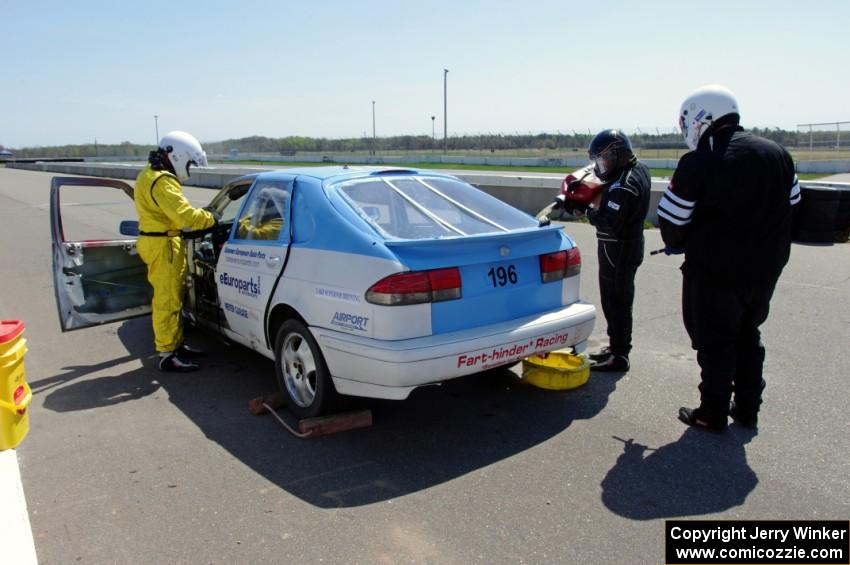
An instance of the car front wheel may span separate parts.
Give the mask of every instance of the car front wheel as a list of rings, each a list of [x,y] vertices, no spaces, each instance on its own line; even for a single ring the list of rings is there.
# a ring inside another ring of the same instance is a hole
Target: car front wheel
[[[281,391],[285,396],[290,410],[300,419],[314,417],[328,412],[336,401],[337,394],[332,382],[329,371],[318,345],[308,328],[300,320],[290,319],[283,323],[278,331],[275,342],[275,364],[276,374]]]

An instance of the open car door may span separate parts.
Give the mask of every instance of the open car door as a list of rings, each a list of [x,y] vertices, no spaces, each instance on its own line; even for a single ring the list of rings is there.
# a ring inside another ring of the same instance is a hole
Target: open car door
[[[68,177],[54,177],[51,182],[50,206],[54,287],[62,332],[123,320],[150,313],[153,291],[147,280],[147,268],[137,253],[135,237],[121,236],[117,229],[122,219],[136,218],[133,206],[133,188],[125,182],[98,178]],[[71,224],[75,228],[66,239],[66,230]],[[85,231],[86,237],[81,239],[76,236],[77,231]],[[63,207],[61,201],[63,194],[66,200]]]

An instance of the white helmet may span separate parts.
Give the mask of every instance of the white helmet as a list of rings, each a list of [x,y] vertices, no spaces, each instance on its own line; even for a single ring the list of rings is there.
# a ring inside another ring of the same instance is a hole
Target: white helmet
[[[691,150],[695,150],[701,137],[712,124],[722,117],[733,113],[740,115],[737,100],[730,90],[720,85],[707,85],[698,89],[685,99],[680,109],[679,126],[684,137],[686,143]]]
[[[189,165],[202,166],[208,166],[206,155],[200,143],[195,137],[188,133],[180,131],[173,131],[164,135],[160,141],[159,147],[166,152],[168,158],[175,173],[180,181],[184,181],[190,177]]]

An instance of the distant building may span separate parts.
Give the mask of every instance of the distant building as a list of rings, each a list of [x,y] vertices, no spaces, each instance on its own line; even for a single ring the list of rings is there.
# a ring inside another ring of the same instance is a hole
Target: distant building
[[[3,150],[0,150],[0,158],[12,157],[14,154],[10,151],[5,149],[1,149]]]

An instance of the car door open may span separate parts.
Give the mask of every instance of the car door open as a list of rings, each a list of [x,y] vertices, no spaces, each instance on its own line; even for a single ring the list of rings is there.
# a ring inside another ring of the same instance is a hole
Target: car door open
[[[118,214],[136,214],[132,211],[133,187],[121,181],[96,178],[68,177],[54,177],[51,182],[50,207],[52,247],[52,261],[55,295],[62,331],[69,331],[149,314],[151,310],[152,288],[148,283],[146,266],[138,255],[135,236],[113,239],[122,220],[130,219]],[[70,222],[86,228],[86,237],[81,238],[75,233],[65,235]],[[73,211],[63,219],[62,195],[66,197],[63,209]]]

